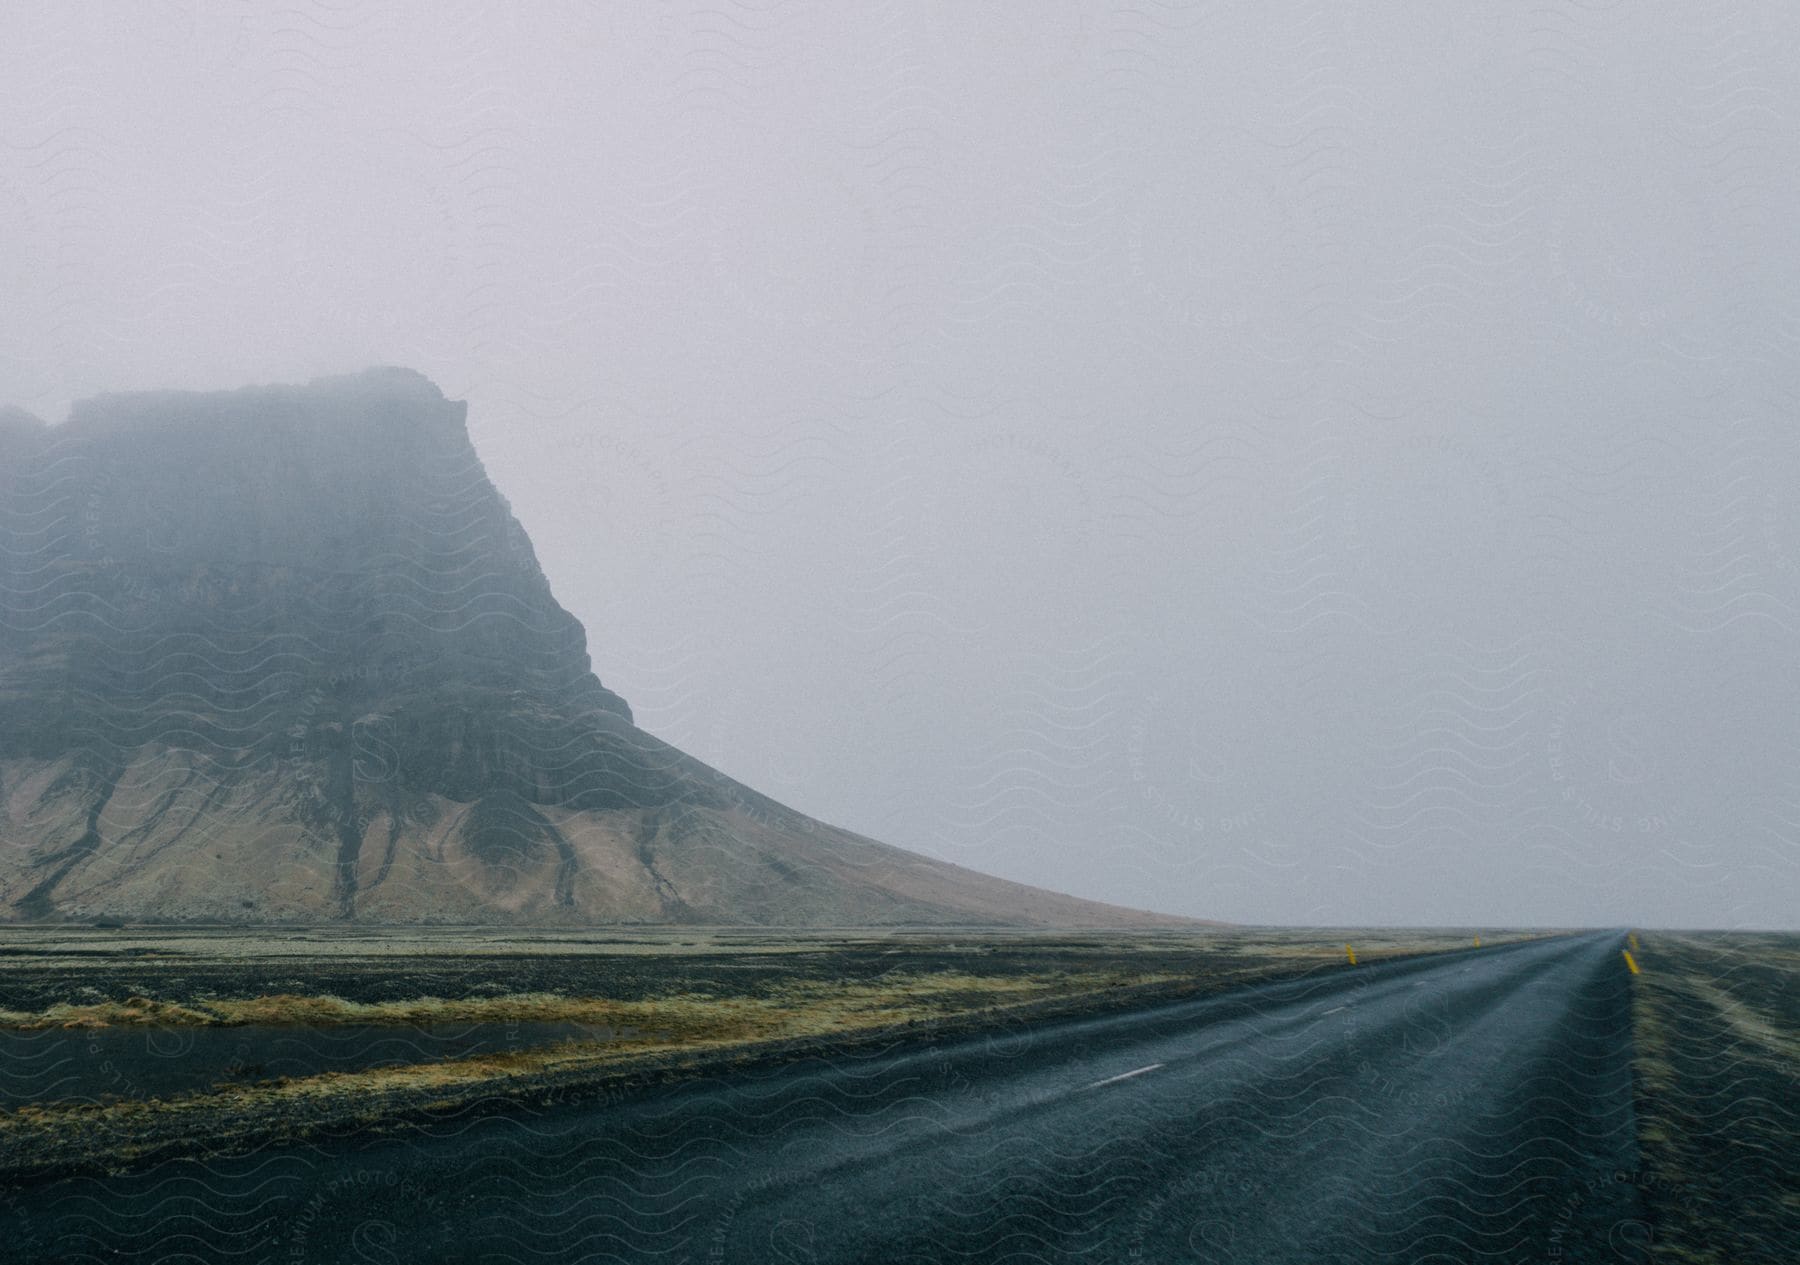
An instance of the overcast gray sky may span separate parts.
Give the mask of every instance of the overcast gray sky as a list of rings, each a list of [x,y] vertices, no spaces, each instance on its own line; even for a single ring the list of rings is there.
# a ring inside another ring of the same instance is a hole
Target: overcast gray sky
[[[7,5],[0,37],[0,397],[57,421],[72,399],[107,390],[293,380],[385,362],[416,367],[469,406],[476,447],[532,536],[558,597],[586,623],[597,670],[653,731],[800,809],[892,842],[1008,877],[1137,906],[1250,922],[1793,925],[1800,905],[1800,252],[1794,245],[1800,16],[1788,5],[1004,3],[810,4],[195,4]]]

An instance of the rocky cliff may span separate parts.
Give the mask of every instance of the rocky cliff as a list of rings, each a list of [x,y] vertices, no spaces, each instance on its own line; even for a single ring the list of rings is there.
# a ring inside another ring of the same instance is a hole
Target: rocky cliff
[[[994,880],[819,824],[754,792],[634,727],[629,706],[593,675],[582,625],[556,603],[526,535],[483,469],[465,430],[465,408],[412,371],[388,369],[294,386],[107,396],[78,404],[57,428],[15,411],[0,412],[0,916],[251,921],[712,923],[774,925],[985,923],[1085,926],[1174,922]]]

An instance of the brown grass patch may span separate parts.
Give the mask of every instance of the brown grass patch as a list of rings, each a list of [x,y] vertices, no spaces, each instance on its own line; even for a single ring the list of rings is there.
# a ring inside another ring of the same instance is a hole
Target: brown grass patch
[[[302,1105],[376,1103],[397,1092],[414,1100],[435,1093],[446,1105],[505,1090],[506,1083],[521,1077],[622,1067],[649,1056],[674,1052],[689,1055],[788,1039],[838,1036],[981,1011],[1000,1011],[1048,998],[1073,998],[1121,987],[1191,979],[1182,975],[1093,972],[1029,978],[939,972],[887,977],[875,984],[787,983],[762,996],[682,995],[637,1002],[531,994],[455,1001],[424,997],[404,1003],[358,1004],[333,997],[277,996],[208,1003],[205,1011],[162,1008],[145,1000],[88,1007],[62,1007],[28,1018],[37,1024],[153,1023],[157,1014],[175,1014],[174,1023],[235,1024],[423,1023],[453,1018],[466,1021],[558,1020],[607,1026],[606,1040],[568,1039],[541,1047],[441,1061],[216,1087],[167,1098],[27,1106],[0,1112],[0,1138],[69,1138],[100,1130],[115,1136],[176,1128],[184,1115],[210,1120],[220,1114],[269,1119]]]
[[[536,992],[469,998],[420,997],[403,1001],[361,1003],[330,995],[282,994],[181,1003],[134,997],[124,1002],[57,1004],[38,1012],[0,1011],[0,1026],[26,1029],[125,1026],[263,1026],[420,1025],[435,1023],[564,1022],[627,1027],[689,1022],[702,1013],[712,1022],[734,1017],[783,1015],[792,1020],[803,1014],[845,1020],[856,1017],[911,1018],[1032,999],[1182,978],[1165,973],[1094,972],[999,976],[943,971],[896,973],[873,983],[848,984],[814,981],[782,982],[759,993],[742,995],[680,994],[640,1002]]]

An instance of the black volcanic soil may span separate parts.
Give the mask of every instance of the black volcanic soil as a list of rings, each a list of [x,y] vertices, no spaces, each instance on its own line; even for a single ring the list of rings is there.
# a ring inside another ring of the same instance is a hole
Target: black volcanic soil
[[[103,946],[84,949],[77,959],[58,949],[0,946],[0,1010],[33,1012],[61,1002],[96,1003],[142,997],[177,1003],[277,994],[328,995],[364,1005],[429,997],[451,999],[542,993],[633,1001],[679,993],[756,995],[769,986],[800,982],[875,983],[903,968],[908,973],[954,971],[1023,978],[1083,969],[1118,960],[1117,940],[1097,937],[991,939],[974,932],[966,937],[887,941],[821,940],[814,946],[788,935],[766,937],[773,952],[758,952],[755,938],[733,938],[726,947],[708,951],[698,942],[670,938],[677,955],[609,953],[627,940],[558,941],[557,950],[521,952],[483,946],[477,938],[459,952],[388,953],[361,959],[334,954],[239,960],[130,946],[108,952]],[[1132,966],[1145,972],[1247,970],[1272,964],[1259,952],[1222,959],[1218,947],[1197,948],[1190,939],[1145,937],[1128,951]],[[296,947],[310,933],[296,933]]]
[[[165,1155],[234,1151],[335,1132],[407,1127],[448,1114],[481,1115],[561,1102],[602,1101],[642,1086],[806,1057],[871,1050],[963,1032],[1006,1030],[1054,1016],[1095,1013],[1289,976],[1349,969],[1339,933],[1150,934],[1131,937],[980,932],[780,935],[725,933],[525,938],[486,932],[266,933],[15,928],[0,933],[0,1022],[38,1057],[88,1059],[105,1068],[100,1100],[69,1110],[44,1101],[0,1116],[0,1147],[13,1174],[123,1170]],[[589,1021],[585,1037],[560,1024],[461,1025],[462,1040],[506,1055],[471,1075],[454,1046],[419,1046],[417,1025],[370,1026],[353,1005],[429,1002],[447,1021],[428,1030],[456,1033],[456,1013],[524,997],[548,1015],[597,1013],[648,1014],[643,1040]],[[342,999],[347,1021],[283,1026],[209,1026],[233,998]],[[1361,934],[1359,961],[1465,947],[1469,932]],[[199,1007],[176,1027],[95,1017],[152,1012],[155,1005]],[[414,1043],[421,1057],[390,1075],[358,1076],[359,1069],[396,1066],[380,1046],[397,1038]],[[771,1004],[789,1019],[742,1026],[731,1015]],[[196,1070],[173,1070],[162,1061],[200,1053]],[[301,1065],[284,1073],[273,1064],[298,1049]],[[215,1086],[219,1092],[180,1097],[180,1090]]]
[[[308,1077],[326,1073],[391,1068],[540,1048],[559,1042],[593,1043],[633,1038],[636,1029],[572,1022],[451,1022],[419,1025],[342,1024],[323,1027],[248,1025],[218,1028],[134,1026],[76,1030],[0,1028],[0,1111],[25,1105],[167,1098],[229,1086]]]
[[[1641,1254],[1609,1237],[1636,1226],[1637,1193],[1611,1181],[1633,1163],[1628,979],[1614,932],[1310,971],[1306,979],[1251,985],[1214,1000],[1118,1006],[1108,1016],[1041,1022],[957,1041],[865,1033],[856,1048],[814,1040],[708,1065],[709,1080],[660,1093],[649,1078],[696,1069],[638,1067],[604,1085],[535,1078],[525,1102],[497,1103],[412,1104],[403,1136],[370,1136],[352,1122],[322,1120],[305,1146],[254,1145],[221,1119],[226,1152],[125,1176],[24,1186],[5,1218],[8,1239],[33,1251],[140,1251],[178,1241],[204,1259],[393,1259],[944,1260],[1252,1260],[1269,1262],[1479,1260],[1641,1261]]]

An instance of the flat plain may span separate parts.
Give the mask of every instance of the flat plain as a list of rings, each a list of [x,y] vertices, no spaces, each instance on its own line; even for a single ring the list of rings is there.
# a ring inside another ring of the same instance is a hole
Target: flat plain
[[[927,929],[780,931],[693,928],[574,931],[59,926],[0,928],[0,1220],[23,1235],[87,1234],[96,1252],[151,1242],[164,1188],[233,1193],[182,1233],[229,1224],[256,1241],[262,1173],[282,1172],[302,1213],[321,1197],[355,1206],[356,1226],[402,1225],[373,1176],[375,1159],[415,1190],[484,1203],[490,1174],[577,1155],[595,1182],[627,1129],[629,1176],[685,1208],[683,1156],[721,1144],[773,1172],[856,1139],[857,1159],[951,1207],[1005,1167],[982,1137],[1095,1147],[1130,1124],[1168,1154],[1168,1173],[1139,1173],[1126,1159],[1088,1175],[1111,1191],[1127,1170],[1143,1199],[1098,1204],[1059,1233],[1088,1234],[1101,1260],[1172,1231],[1153,1191],[1261,1173],[1265,1198],[1253,1207],[1219,1195],[1190,1206],[1203,1240],[1311,1226],[1326,1260],[1446,1234],[1466,1248],[1532,1250],[1534,1259],[1699,1263],[1784,1260],[1799,1225],[1800,935],[1606,932],[1532,945],[1557,933],[1520,929],[1210,929],[1130,934]],[[1470,1171],[1447,1194],[1408,1187],[1407,1207],[1446,1209],[1392,1227],[1327,1181],[1341,1150],[1403,1177],[1486,1156],[1499,1138],[1515,1179],[1523,1155],[1541,1170],[1525,1185]],[[771,1182],[713,1190],[706,1212],[732,1259],[756,1259],[848,1172],[830,1166],[786,1196]],[[956,1186],[944,1165],[908,1168],[906,1134],[934,1121],[930,1155],[970,1145],[971,1185]],[[486,1223],[453,1219],[402,1227],[422,1260]],[[578,1200],[533,1226],[551,1255],[585,1241]],[[295,1223],[280,1232],[324,1260],[338,1249],[326,1226]],[[646,1252],[674,1225],[649,1212],[621,1234]],[[1038,1193],[1055,1206],[1084,1207],[1081,1169]],[[1001,1198],[968,1225],[1004,1225],[1026,1205]],[[1504,1200],[1476,1216],[1466,1194],[1494,1183]],[[1048,1181],[1025,1151],[1009,1182]],[[654,1182],[631,1167],[673,1146]],[[1288,1174],[1304,1138],[1319,1164]],[[818,1125],[825,1131],[797,1152],[791,1139]]]
[[[1423,931],[1210,929],[1194,932],[1052,934],[998,931],[655,929],[555,932],[452,928],[364,929],[26,926],[0,930],[0,1170],[17,1175],[119,1170],[154,1158],[231,1150],[346,1129],[396,1128],[450,1112],[490,1112],[546,1098],[602,1098],[648,1080],[678,1079],[736,1064],[800,1057],[843,1046],[917,1039],[1207,994],[1249,984],[1418,954],[1519,939],[1533,933],[1501,929]]]

